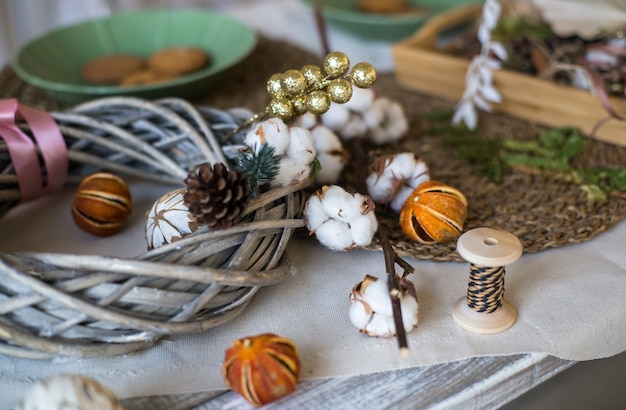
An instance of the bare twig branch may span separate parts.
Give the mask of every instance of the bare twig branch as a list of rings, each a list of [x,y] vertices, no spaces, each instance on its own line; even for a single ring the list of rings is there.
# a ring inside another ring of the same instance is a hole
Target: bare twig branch
[[[409,352],[406,334],[402,320],[400,297],[402,293],[399,283],[399,279],[394,268],[396,263],[405,270],[401,278],[404,278],[415,270],[412,266],[397,255],[390,242],[386,234],[383,226],[379,224],[378,231],[379,240],[383,249],[387,274],[388,287],[390,294],[398,344],[401,356],[408,356]],[[367,160],[360,139],[352,139],[351,149],[354,160],[355,183],[359,192],[367,192],[367,187],[365,182],[367,175],[366,171],[367,167]]]
[[[409,353],[407,337],[402,318],[401,307],[401,302],[400,298],[402,294],[400,288],[395,270],[395,261],[399,259],[392,247],[385,232],[383,227],[379,225],[378,234],[383,250],[387,275],[388,287],[392,305],[392,309],[399,350],[402,356],[407,356]]]
[[[323,55],[327,55],[331,52],[329,44],[325,21],[323,17],[323,3],[321,0],[317,0],[314,9],[314,15],[317,28],[319,35],[323,53]]]

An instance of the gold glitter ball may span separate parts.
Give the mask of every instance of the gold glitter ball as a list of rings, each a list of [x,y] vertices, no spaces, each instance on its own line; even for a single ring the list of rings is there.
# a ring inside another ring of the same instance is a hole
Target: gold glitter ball
[[[322,88],[323,81],[324,75],[320,67],[313,65],[306,65],[300,69],[306,79],[308,87],[312,90],[314,89],[318,89]]]
[[[303,94],[306,90],[307,85],[307,81],[303,73],[298,70],[292,69],[284,73],[281,79],[282,87],[288,95],[295,96]]]
[[[308,110],[311,114],[318,115],[323,114],[329,110],[330,106],[330,99],[327,93],[321,90],[316,90],[311,92],[307,96],[306,101],[306,105]]]
[[[293,107],[292,103],[289,99],[283,98],[278,98],[272,100],[269,105],[269,112],[271,116],[280,118],[284,121],[288,121],[293,115]]]
[[[335,78],[340,77],[344,75],[348,72],[350,66],[350,62],[346,54],[339,52],[330,52],[325,58],[323,64],[324,70],[329,77]]]
[[[274,98],[281,98],[285,96],[285,91],[283,90],[281,81],[282,74],[274,74],[268,79],[267,84],[267,90],[270,95]]]
[[[343,78],[339,78],[331,80],[327,88],[328,95],[331,101],[342,104],[348,102],[352,96],[352,87],[351,83],[347,80]]]
[[[306,114],[308,110],[306,101],[307,101],[306,97],[302,96],[303,97],[294,98],[296,99],[292,100],[294,114],[297,115],[301,115]]]
[[[377,76],[376,71],[372,65],[366,62],[362,62],[355,64],[351,71],[350,77],[354,85],[360,88],[368,88],[372,86],[376,80]]]

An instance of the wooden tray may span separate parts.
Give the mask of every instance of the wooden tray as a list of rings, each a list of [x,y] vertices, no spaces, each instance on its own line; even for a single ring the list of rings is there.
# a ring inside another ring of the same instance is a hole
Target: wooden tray
[[[392,46],[392,53],[396,67],[396,79],[402,86],[453,101],[460,100],[465,89],[465,78],[469,60],[447,54],[437,49],[437,43],[446,31],[465,23],[469,23],[478,18],[481,12],[481,6],[471,5],[458,8],[433,18],[412,36]],[[503,103],[493,105],[494,110],[536,123],[549,126],[577,126],[588,135],[598,123],[609,116],[596,97],[587,91],[561,85],[509,70],[494,70],[494,84],[503,96]],[[626,146],[626,122],[618,121],[608,121],[596,131],[595,137],[606,142]],[[610,102],[615,112],[626,112],[626,100],[610,98]]]

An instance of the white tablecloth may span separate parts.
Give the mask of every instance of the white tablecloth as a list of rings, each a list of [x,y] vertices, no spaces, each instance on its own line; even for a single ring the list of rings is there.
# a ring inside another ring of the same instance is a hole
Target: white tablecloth
[[[420,320],[417,328],[409,334],[411,357],[403,360],[398,356],[395,339],[372,338],[361,335],[347,320],[348,295],[352,287],[367,274],[385,277],[383,254],[359,250],[347,253],[334,253],[320,246],[313,238],[292,240],[287,251],[293,260],[294,274],[275,286],[261,290],[239,318],[221,327],[203,333],[170,338],[145,351],[113,358],[39,361],[0,357],[0,408],[11,408],[34,381],[59,373],[79,373],[96,377],[122,397],[170,394],[224,388],[219,371],[224,351],[235,339],[263,332],[274,332],[293,339],[301,352],[303,378],[328,377],[372,372],[452,361],[477,356],[540,352],[567,359],[584,360],[607,357],[626,350],[626,225],[625,221],[588,242],[525,256],[507,268],[505,297],[517,308],[519,317],[513,327],[502,333],[491,335],[472,334],[457,326],[451,315],[452,304],[467,291],[468,264],[408,260],[417,270],[412,277],[417,289],[420,307]],[[35,201],[16,208],[0,221],[0,251],[19,250],[88,253],[133,257],[145,251],[143,227],[145,213],[156,199],[170,188],[146,184],[133,184],[134,214],[125,233],[109,238],[94,238],[74,228],[69,211],[71,192]],[[313,21],[306,8],[294,1],[272,1],[232,13],[254,26],[284,37],[288,22],[300,28],[286,30],[291,40],[315,50]],[[374,61],[380,70],[391,67],[387,44],[358,44],[352,36],[330,29],[335,49],[349,49],[355,60]]]
[[[452,361],[477,356],[540,352],[567,359],[584,360],[607,357],[626,350],[626,254],[623,250],[626,228],[626,220],[589,242],[524,256],[506,269],[506,297],[518,310],[518,319],[508,331],[492,335],[478,335],[461,329],[453,320],[451,310],[454,302],[466,293],[468,264],[407,260],[417,269],[412,277],[418,292],[420,315],[418,328],[408,334],[411,353],[410,359],[401,359],[397,353],[396,340],[366,337],[350,324],[347,315],[349,290],[367,274],[386,277],[382,253],[360,250],[344,253],[333,252],[321,247],[314,238],[294,238],[287,249],[293,262],[294,274],[277,285],[260,290],[242,316],[227,324],[203,333],[170,338],[145,351],[118,357],[93,359],[38,361],[0,357],[0,409],[15,402],[33,381],[58,373],[80,373],[96,377],[123,397],[187,392],[224,388],[219,371],[224,351],[235,339],[263,332],[274,332],[293,339],[301,351],[303,379],[365,373]],[[94,238],[74,227],[69,211],[72,194],[55,195],[13,209],[0,223],[0,250],[6,251],[20,250],[89,253],[132,257],[145,251],[144,214],[155,199],[170,188],[135,183],[132,187],[135,208],[128,228],[121,234],[107,238]]]

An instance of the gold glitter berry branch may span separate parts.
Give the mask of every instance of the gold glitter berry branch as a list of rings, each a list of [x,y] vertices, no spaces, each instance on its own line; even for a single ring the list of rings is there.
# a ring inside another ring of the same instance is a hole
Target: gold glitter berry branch
[[[352,97],[353,85],[360,88],[370,88],[376,80],[377,75],[373,66],[366,62],[357,63],[350,70],[350,61],[346,54],[336,51],[328,54],[324,59],[322,68],[315,65],[306,65],[299,70],[291,69],[283,73],[275,73],[267,80],[267,90],[272,99],[264,111],[256,114],[242,124],[226,137],[228,138],[255,122],[271,117],[276,117],[286,121],[294,117],[308,112],[315,115],[321,115],[329,110],[331,102],[340,103],[346,103]]]

